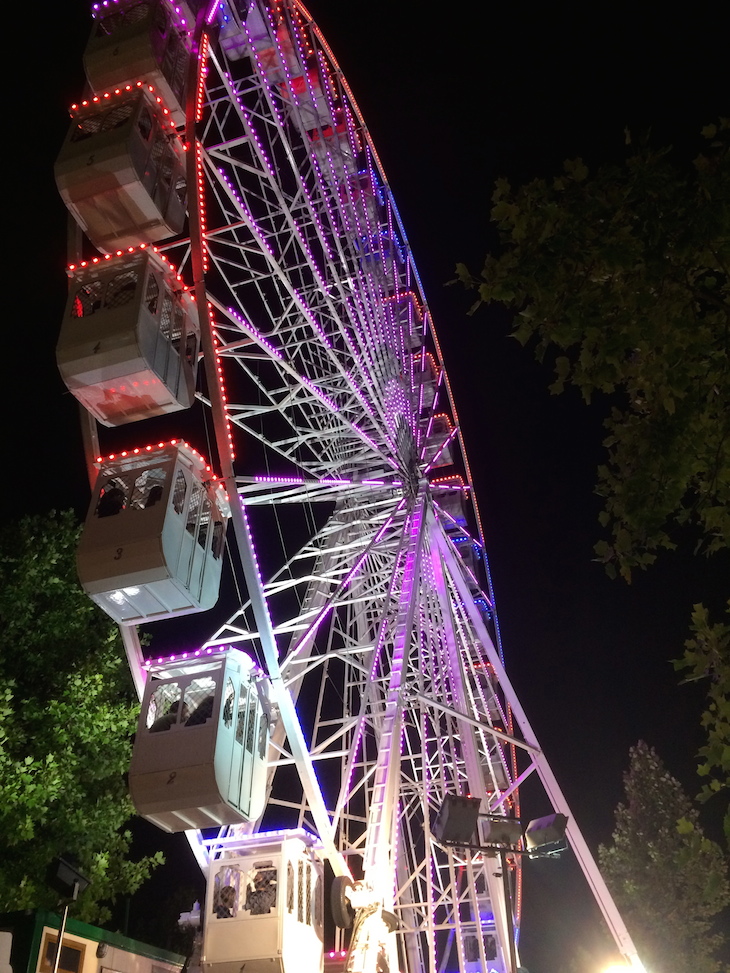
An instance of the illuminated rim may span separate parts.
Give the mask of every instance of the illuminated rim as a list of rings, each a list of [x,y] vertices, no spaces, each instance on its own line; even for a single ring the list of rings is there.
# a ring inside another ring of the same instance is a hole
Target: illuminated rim
[[[341,70],[305,8],[295,0],[251,0],[243,23],[235,5],[215,0],[202,12],[194,38],[196,75],[189,80],[186,132],[190,237],[157,248],[185,281],[199,309],[208,390],[199,396],[212,408],[220,477],[240,498],[244,548],[250,545],[249,599],[212,635],[205,651],[226,644],[239,645],[263,661],[268,621],[278,648],[282,679],[297,703],[301,725],[342,855],[381,894],[383,907],[399,918],[397,967],[406,973],[443,968],[465,972],[475,956],[488,969],[487,936],[495,938],[506,966],[511,938],[503,886],[482,854],[441,848],[430,827],[446,793],[487,793],[491,812],[515,812],[518,750],[535,751],[514,736],[481,527],[453,398],[410,247],[374,146]],[[314,827],[312,809],[286,769],[299,761],[280,724],[272,732],[272,789],[263,828]],[[236,838],[228,833],[204,845],[213,857]],[[263,536],[259,567],[251,536]],[[271,548],[280,535],[282,555],[275,564]],[[520,916],[518,867],[513,911]]]

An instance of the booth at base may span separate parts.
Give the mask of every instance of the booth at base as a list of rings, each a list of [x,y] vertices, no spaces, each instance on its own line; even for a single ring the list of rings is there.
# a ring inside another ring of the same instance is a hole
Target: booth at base
[[[274,973],[300,973],[311,970],[321,970],[323,961],[323,862],[314,837],[303,830],[251,834],[251,850],[239,843],[234,854],[210,864],[205,921],[206,934],[202,964],[203,973]]]

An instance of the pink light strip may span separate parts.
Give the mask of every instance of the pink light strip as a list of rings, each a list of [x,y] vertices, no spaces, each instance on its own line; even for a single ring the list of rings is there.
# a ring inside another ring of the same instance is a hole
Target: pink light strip
[[[295,649],[288,654],[282,665],[282,671],[296,658],[307,644],[314,638],[322,622],[332,610],[334,604],[339,598],[344,590],[350,585],[374,547],[379,543],[385,533],[392,524],[395,518],[404,507],[407,499],[402,497],[396,509],[371,540],[367,546],[331,597],[329,604],[324,606],[298,643]]]

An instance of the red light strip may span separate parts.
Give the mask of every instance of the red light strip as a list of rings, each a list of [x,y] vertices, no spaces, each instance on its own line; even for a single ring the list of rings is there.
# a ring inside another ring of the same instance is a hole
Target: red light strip
[[[232,427],[228,409],[228,404],[221,357],[218,350],[220,343],[218,337],[214,335],[214,343],[216,351],[216,370],[219,387],[224,410],[229,453],[232,462],[236,455],[232,431]],[[209,304],[209,312],[212,313],[212,305]]]
[[[206,273],[209,268],[209,264],[208,249],[206,241],[206,233],[207,227],[206,220],[205,197],[205,183],[202,158],[202,148],[200,142],[196,140],[195,144],[196,162],[196,171],[197,183],[196,190],[198,195],[199,207],[200,235],[202,252],[203,268]]]
[[[147,244],[143,243],[135,247],[129,247],[124,250],[118,250],[111,254],[106,254],[101,257],[94,257],[89,260],[83,260],[76,264],[68,264],[66,270],[68,276],[72,276],[75,271],[89,267],[98,265],[121,258],[126,258],[132,255],[148,250],[156,255],[159,260],[168,265],[169,269],[180,283],[183,283],[181,275],[177,273],[177,268],[169,260],[157,247],[149,247]],[[182,290],[187,291],[189,286],[184,284]]]
[[[170,116],[170,111],[165,105],[163,100],[160,96],[156,94],[156,90],[153,85],[138,81],[133,84],[129,84],[121,88],[117,88],[112,91],[105,92],[90,99],[79,103],[75,103],[70,106],[70,111],[71,117],[87,108],[103,104],[104,100],[112,99],[115,96],[121,96],[137,89],[142,90],[146,90],[152,94],[155,100],[160,107],[163,115]],[[175,123],[172,118],[168,118],[169,124],[174,130],[176,128]]]
[[[198,81],[196,93],[195,121],[199,122],[202,118],[204,105],[205,79],[207,75],[207,61],[209,46],[209,38],[207,33],[204,33],[201,40],[200,49],[198,60],[199,67],[198,74]]]
[[[147,445],[144,447],[138,447],[131,450],[124,450],[117,453],[112,453],[105,457],[101,456],[96,456],[96,463],[99,464],[110,462],[128,457],[168,448],[170,446],[183,447],[196,459],[201,463],[203,468],[206,472],[210,472],[213,480],[218,480],[216,474],[212,473],[211,467],[207,462],[204,456],[195,449],[186,441],[172,438],[169,442],[161,441],[154,445]]]

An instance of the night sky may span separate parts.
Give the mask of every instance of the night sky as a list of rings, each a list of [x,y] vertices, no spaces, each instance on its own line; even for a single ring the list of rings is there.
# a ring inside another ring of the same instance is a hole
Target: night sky
[[[393,189],[432,309],[462,423],[485,529],[509,674],[590,845],[609,840],[629,747],[641,738],[653,745],[691,794],[697,790],[694,755],[700,744],[701,690],[680,686],[668,660],[680,656],[693,602],[721,602],[729,564],[692,559],[687,550],[668,555],[631,585],[609,580],[591,558],[598,531],[599,500],[592,495],[596,467],[602,460],[602,402],[586,409],[575,394],[549,396],[550,373],[508,337],[509,322],[496,311],[466,317],[470,296],[446,284],[460,260],[477,269],[493,238],[487,224],[493,182],[502,174],[515,182],[558,172],[563,158],[581,155],[589,167],[623,156],[625,126],[637,135],[651,128],[654,144],[673,144],[685,159],[698,152],[700,127],[728,113],[726,39],[715,4],[693,3],[675,20],[663,4],[542,5],[441,4],[430,17],[424,4],[375,0],[365,4],[313,0],[310,6],[360,104]],[[10,389],[5,425],[10,434],[4,519],[53,507],[85,509],[87,491],[74,403],[55,372],[54,347],[65,298],[65,212],[53,184],[52,165],[67,126],[66,108],[82,91],[81,56],[90,26],[83,0],[69,0],[46,9],[41,26],[25,27],[25,73],[16,72],[17,106],[6,117],[6,155],[12,172],[6,206],[13,244],[7,373]],[[522,958],[532,973],[561,973],[561,942],[591,944],[596,934],[574,869],[568,860],[528,872]],[[719,837],[718,814],[707,816],[713,836]],[[20,217],[9,209],[14,199],[25,201]]]

